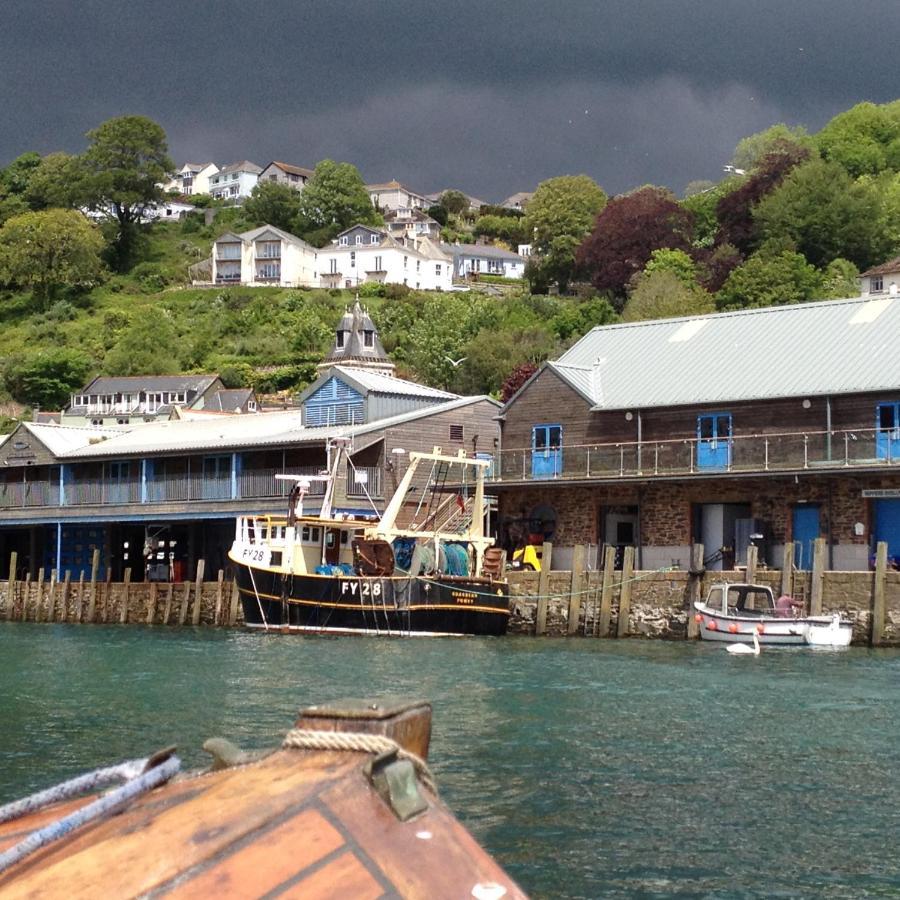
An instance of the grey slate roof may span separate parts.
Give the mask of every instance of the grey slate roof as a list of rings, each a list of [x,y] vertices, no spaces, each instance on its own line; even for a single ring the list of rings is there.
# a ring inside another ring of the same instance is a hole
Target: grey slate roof
[[[660,407],[779,398],[900,390],[900,296],[835,300],[689,317],[595,327],[549,367],[599,410]]]
[[[342,317],[337,330],[344,333],[344,345],[338,348],[337,339],[326,357],[324,361],[336,363],[357,361],[392,363],[387,355],[381,342],[374,324],[366,311],[362,309],[357,299],[353,308]],[[364,333],[368,331],[373,333],[373,346],[367,348],[364,344]]]
[[[504,259],[512,261],[524,261],[519,255],[511,251],[491,245],[469,244],[442,245],[442,249],[452,253],[454,260],[461,257],[468,258],[485,258]]]
[[[88,394],[132,393],[136,391],[173,391],[178,392],[195,391],[202,394],[219,376],[214,375],[170,375],[148,376],[99,376],[81,390],[74,393]]]
[[[261,167],[249,161],[245,160],[225,166],[217,173],[218,175],[245,172],[259,175],[262,171]]]
[[[241,409],[253,396],[253,388],[240,388],[238,389],[226,389],[218,391],[210,397],[205,406],[207,410],[226,412],[233,412],[237,409]]]

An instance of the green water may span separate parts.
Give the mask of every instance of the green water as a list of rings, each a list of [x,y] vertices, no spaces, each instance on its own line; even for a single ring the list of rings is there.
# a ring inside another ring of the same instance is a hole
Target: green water
[[[699,644],[514,638],[409,640],[299,637],[223,631],[5,624],[0,625],[0,802],[86,769],[176,742],[187,765],[204,762],[200,744],[208,736],[224,735],[247,747],[273,745],[301,705],[345,696],[403,694],[432,699],[435,715],[431,762],[446,802],[527,891],[538,897],[841,897],[900,896],[900,655],[895,651],[766,651],[758,658],[728,656],[721,647]]]

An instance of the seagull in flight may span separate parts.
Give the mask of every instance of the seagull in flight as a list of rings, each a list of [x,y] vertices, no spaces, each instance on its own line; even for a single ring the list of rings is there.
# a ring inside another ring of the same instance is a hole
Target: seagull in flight
[[[459,367],[468,357],[463,357],[457,360],[454,360],[449,357],[445,355],[445,359],[455,368]]]

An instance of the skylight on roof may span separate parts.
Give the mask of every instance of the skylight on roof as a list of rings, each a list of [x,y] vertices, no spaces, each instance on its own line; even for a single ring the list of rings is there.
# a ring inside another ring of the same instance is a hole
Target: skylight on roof
[[[710,323],[708,319],[696,319],[685,322],[674,332],[668,338],[669,343],[686,342],[692,338],[706,326]]]
[[[886,311],[896,298],[889,296],[867,301],[861,304],[850,319],[848,325],[868,324],[873,322]]]

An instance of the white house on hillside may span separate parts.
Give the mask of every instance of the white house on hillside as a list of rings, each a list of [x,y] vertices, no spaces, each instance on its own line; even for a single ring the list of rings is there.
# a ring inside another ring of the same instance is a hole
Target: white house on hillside
[[[880,295],[892,296],[896,294],[900,285],[900,257],[896,257],[884,263],[869,269],[861,274],[861,296]]]
[[[302,190],[313,174],[313,170],[277,161],[271,161],[259,174],[258,183],[270,182],[284,184],[298,191]]]
[[[213,245],[212,262],[212,281],[217,284],[234,284],[288,286],[317,286],[317,250],[296,236],[269,225],[239,234],[229,232],[219,237]]]
[[[366,185],[373,206],[382,211],[409,208],[427,209],[430,204],[426,197],[407,188],[397,181],[393,180],[387,183]]]
[[[254,163],[245,160],[226,166],[217,173],[211,176],[209,193],[214,198],[224,200],[239,201],[248,198],[257,182],[262,169]]]
[[[456,244],[443,246],[452,253],[455,276],[461,280],[471,276],[476,276],[481,273],[501,276],[509,278],[523,278],[525,269],[526,257],[492,245],[469,245]]]
[[[378,229],[363,225],[357,225],[339,234],[330,247],[319,250],[320,284],[324,287],[340,287],[353,289],[362,283],[371,282],[406,285],[413,289],[430,290],[449,290],[452,284],[452,257],[427,238],[395,238]]]
[[[198,163],[186,163],[164,187],[168,191],[175,190],[185,195],[209,193],[211,177],[220,171],[218,167],[214,162]]]

